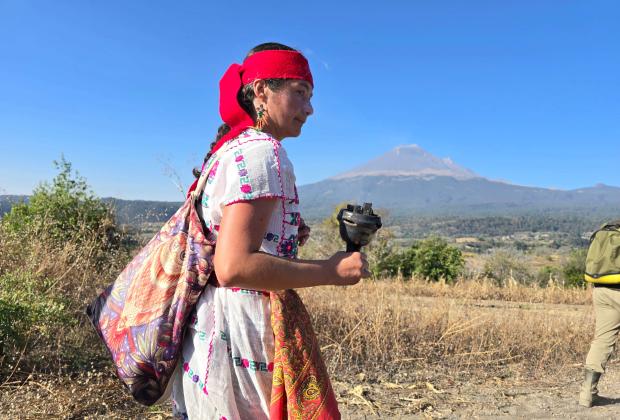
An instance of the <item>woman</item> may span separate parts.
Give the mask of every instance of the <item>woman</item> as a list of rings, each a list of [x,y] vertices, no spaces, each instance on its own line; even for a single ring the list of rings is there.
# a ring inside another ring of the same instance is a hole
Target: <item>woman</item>
[[[296,259],[297,246],[305,243],[310,231],[299,215],[294,170],[281,143],[284,138],[299,136],[303,125],[313,112],[311,101],[314,85],[307,61],[299,52],[281,44],[269,43],[260,45],[251,50],[242,65],[232,64],[220,82],[220,113],[224,122],[202,168],[210,174],[202,195],[200,211],[206,227],[218,235],[214,263],[217,280],[207,286],[198,303],[184,343],[180,372],[175,381],[173,399],[176,415],[199,419],[255,419],[302,415],[317,418],[339,418],[336,401],[304,309],[294,292],[285,289],[325,285],[351,285],[370,275],[364,254],[339,252],[328,260],[308,261]]]

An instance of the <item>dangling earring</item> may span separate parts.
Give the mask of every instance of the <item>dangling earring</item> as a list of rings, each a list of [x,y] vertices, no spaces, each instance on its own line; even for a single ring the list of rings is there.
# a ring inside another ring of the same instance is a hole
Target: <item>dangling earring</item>
[[[257,120],[256,118],[255,128],[261,132],[267,123],[267,111],[262,103],[261,103],[256,111],[257,113]]]

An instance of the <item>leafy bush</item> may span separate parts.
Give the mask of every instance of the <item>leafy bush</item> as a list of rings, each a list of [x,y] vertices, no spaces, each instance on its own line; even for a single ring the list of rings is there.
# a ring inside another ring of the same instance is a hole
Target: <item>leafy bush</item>
[[[448,244],[444,239],[436,237],[429,238],[415,242],[412,246],[400,252],[384,253],[376,263],[373,269],[376,275],[386,274],[392,276],[401,275],[405,278],[409,278],[415,274],[434,281],[444,279],[449,282],[457,278],[463,270],[464,266],[464,260],[461,251],[457,248]]]
[[[4,234],[22,235],[34,232],[41,234],[45,231],[45,239],[56,244],[62,244],[71,241],[87,239],[77,234],[85,231],[107,233],[110,243],[114,243],[118,238],[114,231],[113,215],[110,209],[90,191],[85,179],[76,172],[73,176],[71,164],[62,157],[59,161],[53,162],[60,173],[53,179],[52,184],[44,183],[35,188],[29,202],[15,205],[9,213],[2,218],[2,228]]]
[[[384,252],[382,252],[377,260],[371,267],[372,271],[375,276],[402,276],[407,279],[408,279],[414,274],[416,265],[416,259],[417,243],[400,252],[389,249]]]
[[[464,267],[464,260],[461,251],[457,248],[448,244],[444,239],[436,237],[431,237],[419,242],[416,253],[416,265],[415,272],[424,277],[436,281],[443,278],[447,281],[452,281],[461,273]]]
[[[32,349],[38,345],[55,340],[59,330],[67,329],[76,324],[76,320],[69,311],[70,304],[67,300],[55,295],[50,290],[53,286],[53,281],[48,279],[39,279],[30,274],[22,273],[0,275],[0,367],[4,366],[8,369],[12,369],[23,355],[28,358]]]

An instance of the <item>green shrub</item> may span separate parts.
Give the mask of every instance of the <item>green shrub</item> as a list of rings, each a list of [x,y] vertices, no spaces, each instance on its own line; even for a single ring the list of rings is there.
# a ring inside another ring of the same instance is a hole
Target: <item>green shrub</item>
[[[448,244],[444,239],[436,237],[431,237],[419,242],[418,246],[415,252],[415,273],[429,279],[436,281],[442,279],[449,281],[453,281],[462,271],[464,267],[464,260],[461,251],[457,248]]]
[[[399,252],[392,249],[387,249],[380,253],[376,261],[371,267],[372,271],[375,276],[402,276],[407,279],[408,279],[414,274],[416,266],[416,256],[417,244],[415,244],[404,250]]]
[[[93,266],[97,272],[109,265],[111,256],[120,250],[122,237],[115,223],[113,211],[91,192],[84,178],[73,172],[70,163],[63,158],[54,163],[59,172],[51,183],[43,183],[36,187],[28,202],[15,205],[0,221],[0,274],[20,270],[28,270],[50,277],[68,275],[67,271],[68,267]]]
[[[2,218],[2,228],[5,233],[11,235],[45,234],[45,239],[57,245],[72,241],[85,239],[83,235],[78,235],[78,233],[103,231],[109,238],[111,243],[118,238],[114,231],[113,215],[110,209],[90,191],[85,179],[77,173],[73,174],[71,164],[61,157],[60,161],[53,162],[60,173],[53,180],[51,184],[43,183],[35,188],[29,202],[15,205],[8,214]]]
[[[457,248],[448,244],[445,240],[437,237],[432,237],[416,242],[402,252],[388,252],[381,254],[372,271],[377,275],[387,275],[391,276],[402,275],[406,280],[414,274],[435,281],[443,279],[449,282],[454,280],[462,273],[464,266],[464,260],[461,251]]]
[[[561,270],[565,286],[570,287],[585,287],[586,282],[584,278],[586,255],[587,257],[587,249],[583,248],[573,250],[563,263]]]
[[[12,368],[22,354],[27,358],[34,347],[55,340],[59,332],[65,329],[69,329],[76,324],[76,320],[69,311],[70,304],[67,300],[53,294],[50,289],[53,285],[53,281],[48,279],[41,279],[31,274],[23,273],[14,273],[0,276],[0,371]]]

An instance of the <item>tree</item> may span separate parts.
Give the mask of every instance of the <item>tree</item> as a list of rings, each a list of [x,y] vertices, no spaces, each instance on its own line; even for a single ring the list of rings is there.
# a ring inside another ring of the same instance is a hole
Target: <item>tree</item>
[[[90,191],[85,179],[80,176],[77,172],[73,173],[71,164],[62,155],[60,160],[53,162],[59,172],[51,184],[44,182],[34,189],[29,202],[15,205],[8,214],[3,217],[1,222],[3,231],[8,234],[27,236],[33,235],[39,237],[43,236],[54,245],[61,245],[69,241],[84,239],[87,234],[104,234],[106,238],[111,243],[118,239],[114,222],[114,216],[112,210],[108,207]]]

